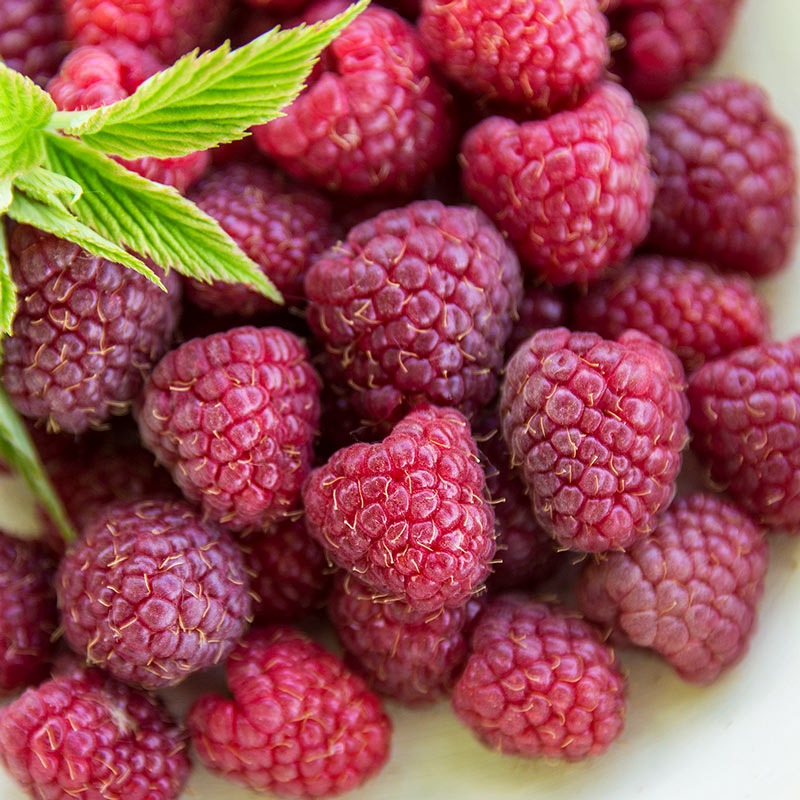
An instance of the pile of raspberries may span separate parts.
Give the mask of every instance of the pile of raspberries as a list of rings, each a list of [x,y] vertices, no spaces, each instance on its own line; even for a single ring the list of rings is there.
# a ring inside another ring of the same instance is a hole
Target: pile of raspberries
[[[392,724],[383,699],[419,707],[449,698],[455,715],[488,747],[508,755],[574,760],[602,754],[623,732],[627,701],[626,674],[613,648],[645,647],[687,681],[708,685],[743,658],[754,633],[773,532],[800,534],[800,338],[772,340],[769,310],[753,282],[787,268],[797,232],[797,169],[792,135],[760,88],[740,79],[702,79],[733,26],[739,0],[409,0],[372,4],[327,48],[295,103],[242,142],[176,159],[140,159],[125,166],[178,189],[213,216],[284,294],[281,307],[241,284],[204,284],[162,272],[166,293],[135,273],[30,226],[9,227],[9,252],[19,300],[12,334],[2,342],[2,380],[79,535],[65,544],[43,510],[37,542],[0,532],[0,693],[23,693],[0,710],[0,762],[33,798],[173,800],[182,792],[193,756],[213,772],[256,791],[303,798],[331,796],[358,787],[380,771],[390,756]],[[47,88],[62,110],[92,108],[119,100],[184,52],[338,14],[345,0],[0,0],[0,56]],[[214,664],[225,668],[211,681],[194,680],[195,702],[182,720],[156,697]],[[689,447],[707,472],[707,485],[677,492],[683,457]],[[647,118],[635,104],[657,100]]]

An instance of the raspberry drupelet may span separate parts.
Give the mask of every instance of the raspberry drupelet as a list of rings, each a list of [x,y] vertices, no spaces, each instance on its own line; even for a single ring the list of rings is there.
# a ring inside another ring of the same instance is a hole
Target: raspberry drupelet
[[[8,67],[25,75],[43,87],[56,72],[69,47],[65,39],[64,20],[59,0],[4,0],[0,22],[0,58]]]
[[[286,627],[272,627],[252,632],[233,652],[226,665],[227,682],[233,699],[208,694],[195,702],[186,722],[199,758],[209,769],[251,789],[284,797],[305,798],[334,796],[360,786],[382,768],[389,755],[391,724],[378,699],[367,687],[363,680],[349,671],[340,660],[298,632]]]

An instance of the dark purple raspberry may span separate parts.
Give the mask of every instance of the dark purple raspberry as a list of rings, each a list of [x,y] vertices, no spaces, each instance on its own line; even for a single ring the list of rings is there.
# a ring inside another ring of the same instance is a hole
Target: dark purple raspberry
[[[355,193],[413,191],[449,157],[453,138],[449,98],[436,79],[413,26],[393,12],[371,5],[329,46],[305,90],[281,117],[254,130],[258,146],[291,174],[333,191]],[[347,8],[345,0],[324,0],[313,5],[301,18],[307,23],[325,19]]]
[[[487,218],[477,208],[444,206],[437,201],[421,201],[382,214],[352,229],[345,240],[318,259],[307,273],[305,287],[309,302],[308,321],[318,338],[325,343],[331,364],[336,365],[354,392],[353,405],[368,419],[396,421],[412,407],[424,402],[456,407],[470,415],[493,398],[503,363],[503,351],[522,291],[518,258]]]
[[[65,40],[64,21],[59,0],[3,0],[0,18],[0,58],[8,67],[24,74],[43,87],[55,73],[68,50],[68,45]]]
[[[78,245],[20,224],[14,228],[9,241],[13,276],[19,296],[12,335],[4,340],[3,383],[18,411],[31,418],[45,421],[51,430],[79,433],[106,423],[112,415],[125,414],[141,387],[144,377],[167,348],[178,320],[181,285],[175,272],[164,277],[167,294],[143,276],[126,267],[86,253]]]
[[[0,710],[0,762],[31,797],[53,800],[92,800],[126,798],[130,800],[177,800],[185,784],[190,768],[185,732],[156,699],[110,679],[97,670],[74,670],[69,673],[29,690],[8,707]]]
[[[678,355],[687,371],[694,371],[707,361],[764,340],[769,334],[769,308],[756,292],[752,282],[742,276],[721,276],[704,263],[653,255],[634,258],[610,279],[594,284],[575,306],[574,317],[576,329],[594,331],[607,338],[615,338],[628,329],[640,330]]]
[[[555,285],[586,282],[598,278],[606,268],[624,260],[647,234],[655,187],[648,163],[647,146],[648,132],[646,120],[625,90],[606,81],[596,85],[579,106],[542,120],[518,123],[502,117],[490,117],[469,130],[462,144],[463,181],[467,193],[515,243],[522,261],[537,275]]]
[[[492,602],[479,618],[471,638],[471,654],[454,690],[452,703],[456,714],[485,745],[498,752],[530,757],[543,756],[573,761],[602,754],[623,730],[627,688],[624,676],[613,652],[601,639],[596,629],[566,607],[530,601],[520,595],[505,595]]]
[[[304,300],[303,280],[313,258],[337,241],[330,203],[321,195],[294,185],[276,173],[256,165],[240,163],[227,166],[212,173],[193,190],[190,197],[201,209],[218,221],[240,247],[272,281],[288,303],[296,305]],[[275,309],[276,305],[259,293],[242,284],[216,282],[209,284],[190,279],[187,283],[187,297],[199,307],[218,313],[233,313],[244,316]]]
[[[573,333],[561,328],[541,331],[521,346],[508,364],[502,391],[500,416],[506,442],[527,483],[537,520],[563,547],[590,552],[626,548],[652,531],[655,514],[671,502],[687,436],[685,421],[688,409],[683,391],[683,369],[675,356],[640,332],[629,331],[614,342],[590,333]]]
[[[711,80],[673,99],[652,118],[650,148],[658,184],[648,243],[659,251],[704,260],[721,269],[746,272],[756,277],[773,274],[786,266],[797,232],[797,168],[793,137],[787,125],[775,115],[763,89],[738,79]]]
[[[252,608],[243,554],[225,531],[205,521],[184,501],[156,500],[108,505],[92,519],[77,542],[70,546],[59,568],[56,583],[65,636],[71,647],[121,680],[149,689],[177,684],[192,673],[222,662],[248,627]]]
[[[506,345],[505,352],[509,358],[522,343],[539,330],[564,326],[567,320],[567,307],[564,297],[555,290],[544,287],[528,285],[524,290],[522,300],[518,308],[518,319],[514,324]]]
[[[443,0],[424,0],[418,24],[421,38],[431,57],[444,74],[465,89],[484,98],[523,105],[535,112],[546,114],[575,104],[582,93],[600,78],[609,59],[607,20],[598,7],[597,0]]]
[[[205,515],[235,531],[263,528],[295,509],[302,485],[311,466],[313,437],[319,421],[319,379],[308,361],[308,350],[299,338],[283,329],[242,327],[187,342],[163,358],[147,382],[136,414],[143,442],[169,471],[187,498],[199,503]]]

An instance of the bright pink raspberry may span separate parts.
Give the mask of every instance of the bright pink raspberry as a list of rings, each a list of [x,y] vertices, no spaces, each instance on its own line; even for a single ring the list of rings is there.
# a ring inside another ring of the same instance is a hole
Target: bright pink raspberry
[[[555,285],[586,282],[598,278],[608,267],[623,261],[647,234],[655,186],[648,164],[646,120],[624,89],[606,81],[596,85],[579,106],[538,121],[517,122],[501,117],[490,117],[469,130],[462,144],[463,185],[470,196],[513,241],[524,264],[537,275]]]
[[[720,79],[707,82],[671,100],[652,119],[650,147],[658,185],[648,243],[659,251],[703,260],[723,270],[742,271],[759,278],[786,268],[797,231],[797,167],[793,136],[787,125],[776,116],[763,89],[739,79]]]
[[[72,670],[69,674],[44,683],[26,692],[12,704],[0,710],[0,762],[31,797],[53,800],[93,800],[103,798],[145,798],[149,800],[177,800],[185,784],[190,768],[185,732],[155,698],[112,680],[97,670]]]
[[[445,75],[465,89],[486,99],[505,101],[526,106],[535,112],[545,114],[574,105],[583,92],[600,78],[609,59],[608,22],[598,7],[596,0],[433,0],[424,0],[418,24],[421,38],[432,59]]]
[[[769,334],[769,309],[750,281],[744,276],[721,276],[706,264],[676,258],[646,255],[634,258],[611,278],[594,284],[573,308],[576,329],[596,331],[606,338],[615,338],[628,329],[640,330],[679,356],[688,372],[694,371],[707,361],[764,340]]]
[[[360,194],[367,192],[413,191],[449,157],[453,138],[448,96],[433,74],[414,27],[392,11],[371,5],[330,45],[302,95],[286,110],[284,116],[254,130],[258,145],[293,176],[310,181],[330,190]],[[344,0],[325,0],[312,6],[301,19],[311,22],[327,18],[347,7]]]
[[[233,699],[207,694],[192,705],[187,724],[195,747],[202,762],[213,771],[248,788],[284,797],[306,798],[335,796],[361,785],[380,770],[388,758],[392,726],[379,701],[360,678],[349,671],[340,660],[298,632],[286,627],[271,627],[251,633],[236,649],[226,664],[227,681]]]
[[[55,74],[61,61],[68,51],[68,45],[65,40],[64,21],[59,0],[3,0],[0,22],[0,59],[9,67],[27,76],[42,86]]]
[[[479,618],[471,638],[471,654],[454,690],[452,702],[456,714],[485,745],[502,753],[531,757],[542,756],[573,761],[602,754],[623,730],[626,702],[626,682],[613,652],[601,639],[596,629],[568,608],[528,600],[520,595],[505,595],[492,602]]]
[[[332,561],[357,575],[376,595],[403,601],[420,613],[462,606],[487,578],[494,553],[494,514],[485,497],[485,478],[467,420],[458,411],[423,405],[406,416],[381,443],[356,444],[335,453],[325,466],[312,472],[302,490],[309,532],[323,547]]]
[[[589,552],[626,548],[651,532],[655,514],[671,502],[687,436],[683,370],[675,356],[640,332],[629,331],[614,342],[590,333],[573,333],[561,328],[541,331],[521,346],[508,364],[502,391],[500,416],[505,439],[515,463],[521,466],[538,522],[564,547]]]
[[[699,493],[677,500],[660,518],[651,536],[623,553],[610,553],[602,561],[587,561],[578,586],[579,607],[588,618],[608,627],[634,645],[651,648],[665,658],[687,682],[709,683],[745,655],[755,626],[757,607],[763,592],[768,555],[765,539],[756,525],[732,504],[712,495]]]

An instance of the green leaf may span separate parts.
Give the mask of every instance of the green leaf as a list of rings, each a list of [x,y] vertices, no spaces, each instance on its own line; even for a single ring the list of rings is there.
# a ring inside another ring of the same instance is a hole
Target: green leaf
[[[13,195],[13,182],[11,178],[0,178],[0,214],[3,214],[11,203]]]
[[[273,29],[245,46],[231,51],[228,42],[211,52],[187,54],[172,66],[148,79],[128,99],[88,112],[58,112],[49,127],[58,126],[70,135],[78,135],[96,150],[128,158],[146,156],[175,157],[242,138],[250,127],[270,121],[298,95],[320,53],[368,4],[368,0],[361,0],[341,14],[329,20],[309,26],[303,25],[287,30]]]
[[[6,214],[17,221],[30,225],[76,243],[89,253],[122,264],[139,272],[161,288],[165,288],[159,277],[141,260],[90,228],[70,213],[59,206],[50,206],[19,192],[15,192],[13,201]]]
[[[16,177],[14,181],[16,188],[33,198],[47,205],[57,206],[65,211],[79,199],[82,193],[82,187],[74,181],[66,177],[40,167],[36,167]]]
[[[204,281],[218,280],[244,283],[277,303],[283,302],[281,296],[270,281],[240,249],[216,221],[172,188],[151,182],[130,171],[76,139],[50,134],[46,138],[46,160],[49,168],[78,182],[85,191],[72,210],[80,220],[109,239],[150,258],[163,268],[173,268],[185,275]]]
[[[5,228],[0,219],[0,334],[10,334],[16,308],[16,287],[11,275],[11,268],[5,236]]]
[[[0,458],[22,476],[46,510],[53,521],[60,529],[66,542],[71,542],[75,537],[75,532],[59,498],[51,484],[33,443],[25,426],[16,412],[1,385],[0,387]]]

